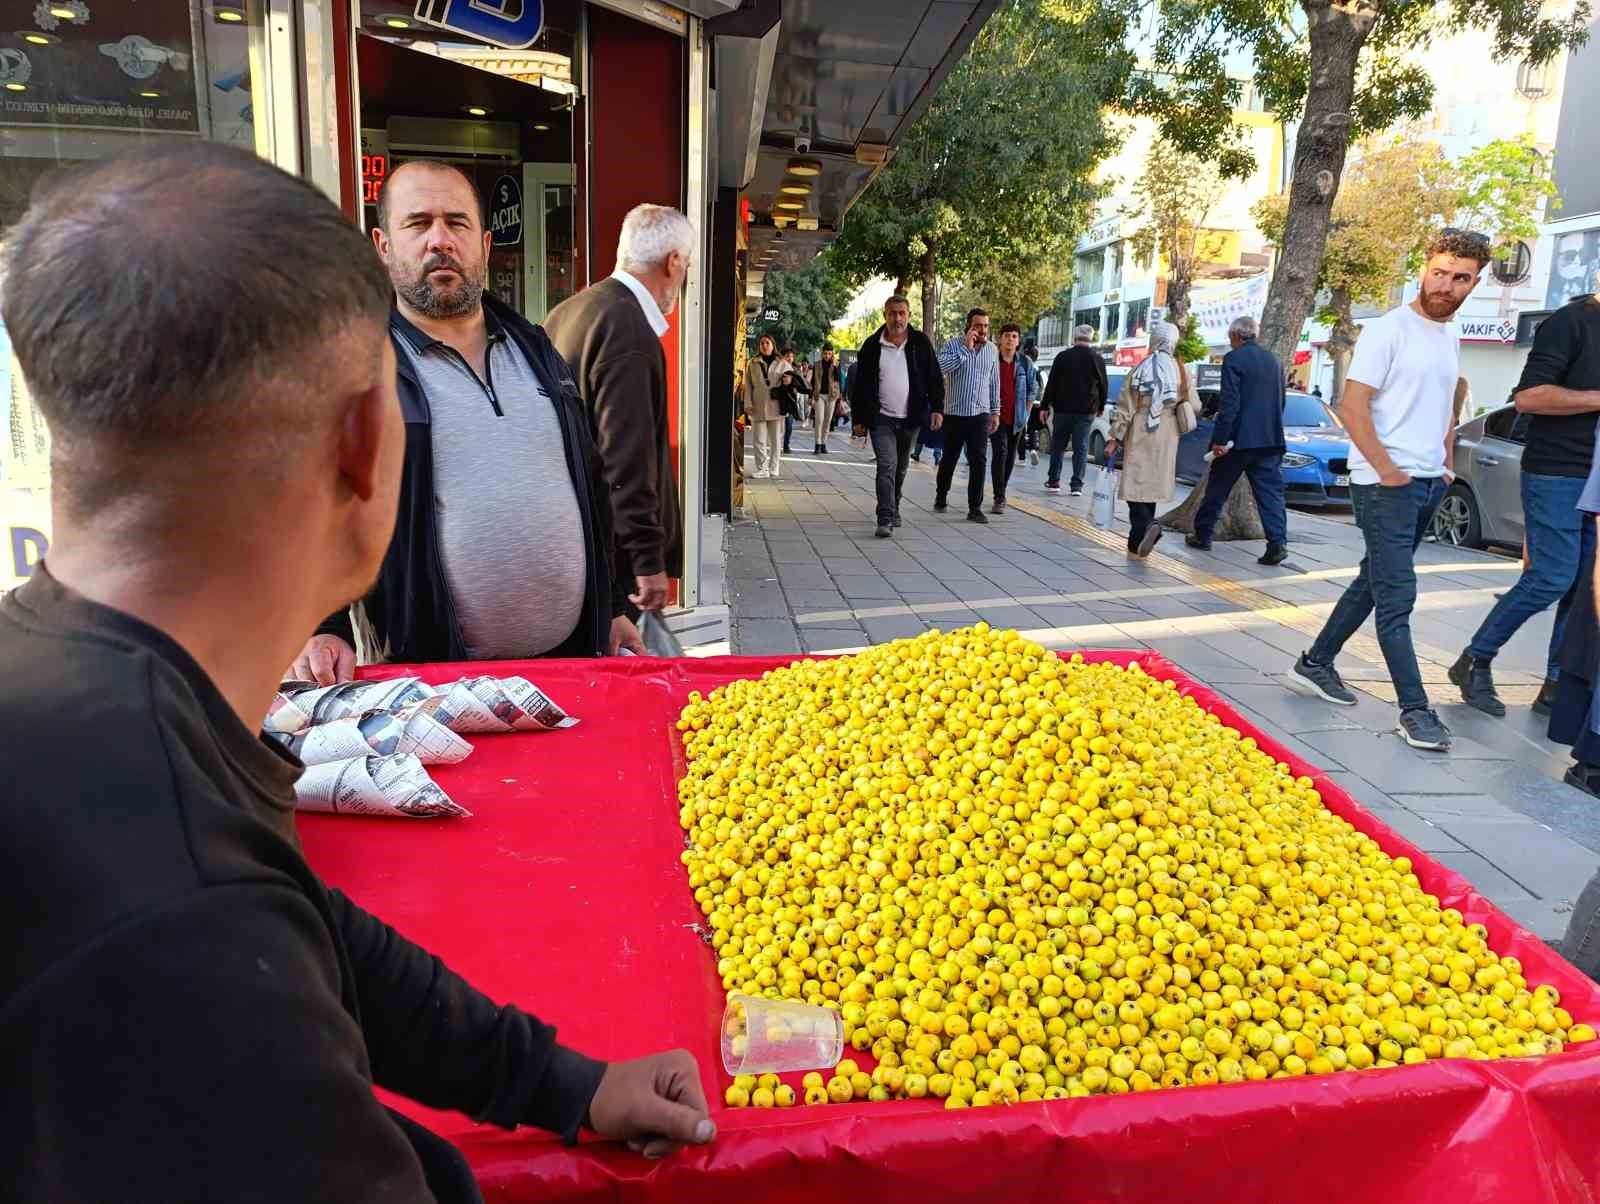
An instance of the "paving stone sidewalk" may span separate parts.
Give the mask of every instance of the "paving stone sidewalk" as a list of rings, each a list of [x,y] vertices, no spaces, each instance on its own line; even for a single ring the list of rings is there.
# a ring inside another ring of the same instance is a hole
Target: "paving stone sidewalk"
[[[1276,569],[1258,566],[1261,543],[1217,544],[1213,554],[1196,552],[1171,535],[1142,563],[1125,553],[1126,527],[1103,532],[1084,520],[1084,502],[1043,492],[1043,466],[1020,465],[1011,481],[1008,512],[982,526],[965,522],[963,504],[935,515],[931,463],[913,464],[896,539],[876,540],[871,456],[835,434],[829,456],[786,455],[778,481],[747,481],[744,515],[726,527],[725,567],[733,652],[752,655],[843,651],[980,620],[1017,629],[1050,648],[1151,648],[1230,700],[1256,726],[1331,775],[1386,823],[1465,876],[1498,906],[1543,937],[1560,936],[1581,888],[1600,862],[1600,803],[1561,782],[1568,759],[1527,708],[1542,678],[1552,619],[1548,613],[1524,627],[1495,663],[1511,713],[1497,722],[1461,704],[1444,671],[1521,567],[1515,559],[1430,544],[1419,550],[1419,602],[1412,629],[1433,702],[1457,739],[1448,756],[1413,751],[1395,735],[1394,696],[1370,624],[1348,646],[1339,668],[1361,697],[1356,708],[1335,708],[1292,689],[1283,676],[1314,636],[1361,559],[1360,535],[1351,524],[1290,512],[1291,558]],[[955,502],[964,502],[965,467],[951,488]]]

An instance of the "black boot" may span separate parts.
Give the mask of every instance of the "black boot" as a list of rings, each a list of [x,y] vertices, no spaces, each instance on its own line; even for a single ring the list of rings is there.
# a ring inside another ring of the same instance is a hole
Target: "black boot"
[[[1535,700],[1530,706],[1533,713],[1542,717],[1549,717],[1558,693],[1558,679],[1546,678]]]
[[[1280,564],[1288,558],[1288,551],[1285,545],[1280,543],[1268,543],[1264,553],[1258,560],[1259,565],[1274,566]]]
[[[1492,676],[1490,660],[1472,657],[1469,651],[1464,651],[1447,672],[1451,682],[1459,688],[1464,702],[1478,710],[1493,717],[1503,717],[1506,712],[1505,704],[1497,696]]]

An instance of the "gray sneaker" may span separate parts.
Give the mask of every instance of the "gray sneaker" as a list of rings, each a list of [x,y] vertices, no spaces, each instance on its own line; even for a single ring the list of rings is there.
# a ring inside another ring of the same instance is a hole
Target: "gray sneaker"
[[[1447,751],[1451,745],[1451,733],[1431,708],[1417,708],[1400,713],[1398,732],[1412,748],[1434,751]]]
[[[1308,690],[1328,702],[1343,706],[1353,706],[1357,704],[1357,698],[1344,682],[1332,665],[1319,665],[1310,661],[1303,653],[1295,664],[1289,676],[1290,683]]]

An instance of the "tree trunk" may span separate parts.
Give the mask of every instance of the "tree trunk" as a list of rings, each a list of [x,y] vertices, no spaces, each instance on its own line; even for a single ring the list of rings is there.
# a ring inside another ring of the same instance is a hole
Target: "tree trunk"
[[[1213,541],[1265,540],[1265,532],[1246,476],[1241,476],[1228,496],[1212,533]],[[1194,517],[1203,499],[1211,472],[1209,463],[1202,476],[1184,502],[1158,519],[1166,530],[1194,533]]]
[[[1305,320],[1311,310],[1328,237],[1332,210],[1348,150],[1352,121],[1351,107],[1359,55],[1378,14],[1371,8],[1337,4],[1330,0],[1299,0],[1309,22],[1309,57],[1311,72],[1302,124],[1297,138],[1285,229],[1263,316],[1260,341],[1288,371]]]
[[[935,250],[931,247],[923,253],[920,264],[921,275],[922,327],[925,334],[932,340],[937,340],[938,286]]]
[[[1169,275],[1166,296],[1168,315],[1166,320],[1177,326],[1181,335],[1189,309],[1189,301],[1192,284],[1192,261],[1175,260]]]
[[[1347,291],[1342,289],[1333,291],[1332,303],[1337,316],[1336,321],[1327,344],[1327,350],[1333,362],[1333,378],[1330,390],[1330,404],[1337,408],[1340,404],[1355,344],[1359,331],[1351,317],[1351,301]]]

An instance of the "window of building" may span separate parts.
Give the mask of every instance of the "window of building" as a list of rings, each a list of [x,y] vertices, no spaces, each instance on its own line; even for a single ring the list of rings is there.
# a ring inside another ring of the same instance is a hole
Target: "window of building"
[[[1114,340],[1119,337],[1122,307],[1118,305],[1105,306],[1105,319],[1104,338]]]
[[[1524,97],[1535,100],[1545,97],[1551,90],[1552,66],[1550,62],[1535,64],[1526,61],[1518,66],[1516,82],[1517,91]]]
[[[1077,310],[1074,315],[1074,327],[1081,325],[1086,325],[1093,328],[1097,342],[1101,337],[1102,331],[1102,309],[1098,307]]]
[[[1121,287],[1125,255],[1125,243],[1120,241],[1109,245],[1105,252],[1105,290],[1110,291]]]
[[[1103,251],[1098,250],[1075,257],[1075,275],[1078,291],[1084,294],[1097,294],[1105,290],[1105,255]]]
[[[1128,301],[1124,304],[1121,337],[1125,338],[1146,337],[1148,333],[1150,303],[1149,299]]]
[[[1503,285],[1511,286],[1522,283],[1528,279],[1531,273],[1532,253],[1526,242],[1519,240],[1507,254],[1492,261],[1491,270],[1496,281]]]

